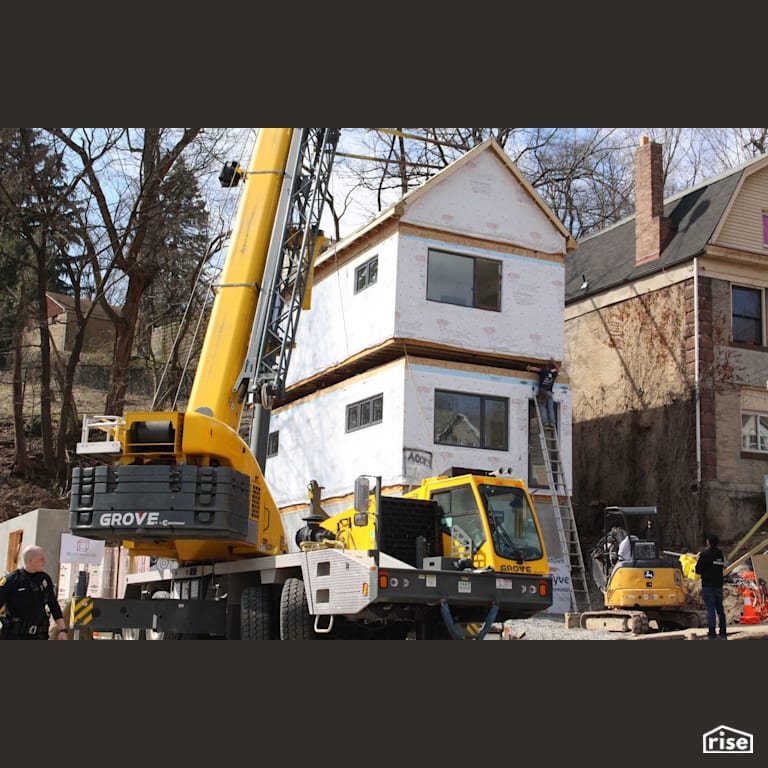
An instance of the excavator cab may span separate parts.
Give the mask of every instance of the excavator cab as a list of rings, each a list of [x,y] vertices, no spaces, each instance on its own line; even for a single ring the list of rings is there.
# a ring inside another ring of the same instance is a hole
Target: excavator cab
[[[619,567],[633,567],[633,563],[641,561],[653,561],[659,558],[660,549],[657,528],[657,507],[630,507],[608,506],[604,509],[603,536],[591,553],[593,568],[593,575],[596,585],[605,593],[612,577]]]
[[[591,552],[592,570],[595,583],[604,595],[604,609],[585,613],[581,617],[581,628],[608,628],[640,634],[648,631],[652,621],[660,629],[674,629],[699,626],[700,617],[696,611],[686,608],[687,591],[681,565],[678,559],[666,557],[661,548],[656,507],[629,507],[609,506],[604,509],[603,535]]]

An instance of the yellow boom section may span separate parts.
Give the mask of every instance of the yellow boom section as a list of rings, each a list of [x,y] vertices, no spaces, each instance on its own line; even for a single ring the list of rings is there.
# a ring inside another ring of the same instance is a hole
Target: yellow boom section
[[[290,128],[260,128],[245,178],[245,185],[233,228],[226,261],[221,276],[188,404],[187,411],[205,413],[237,430],[239,426],[246,392],[236,390],[237,382],[248,348],[252,323],[243,322],[243,318],[254,318],[257,303],[294,129]]]

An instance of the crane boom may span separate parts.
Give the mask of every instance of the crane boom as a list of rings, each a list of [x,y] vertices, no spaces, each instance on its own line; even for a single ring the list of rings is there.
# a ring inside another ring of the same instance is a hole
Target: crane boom
[[[108,466],[74,468],[69,516],[72,530],[90,538],[119,539],[134,553],[169,557],[185,562],[285,553],[288,548],[280,516],[253,450],[239,435],[240,422],[248,394],[259,390],[269,406],[274,395],[282,393],[296,329],[320,238],[319,226],[340,129],[261,128],[246,173],[234,225],[186,412],[137,412],[109,423],[100,417],[96,427],[111,434],[111,445],[120,448]],[[84,439],[77,452],[88,452],[93,444]]]

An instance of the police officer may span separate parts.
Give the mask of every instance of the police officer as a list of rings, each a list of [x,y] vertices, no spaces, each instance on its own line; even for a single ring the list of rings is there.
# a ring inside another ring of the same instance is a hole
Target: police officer
[[[54,619],[57,630],[57,639],[68,640],[67,631],[52,579],[45,571],[45,555],[43,549],[36,545],[29,545],[24,549],[22,559],[23,563],[21,567],[0,579],[0,607],[5,607],[1,639],[20,640],[49,640],[49,628],[50,616]]]

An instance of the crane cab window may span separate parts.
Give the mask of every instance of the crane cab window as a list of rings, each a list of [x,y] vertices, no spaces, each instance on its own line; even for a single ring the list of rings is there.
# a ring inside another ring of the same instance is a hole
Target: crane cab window
[[[457,526],[472,541],[473,553],[477,551],[486,541],[485,531],[480,517],[477,503],[471,485],[463,485],[433,493],[432,499],[437,502],[443,512],[440,522],[444,532],[450,533],[453,527]]]
[[[494,548],[498,555],[508,559],[527,561],[540,559],[543,555],[543,548],[532,510],[523,489],[491,485],[481,485],[479,490],[486,507]]]

